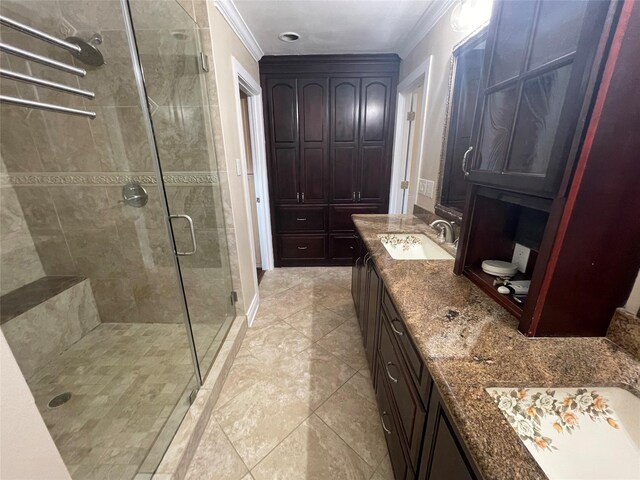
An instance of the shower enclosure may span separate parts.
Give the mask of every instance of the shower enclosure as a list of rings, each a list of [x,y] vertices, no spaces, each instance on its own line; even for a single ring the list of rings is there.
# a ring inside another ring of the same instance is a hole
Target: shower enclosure
[[[194,20],[195,2],[167,0],[2,0],[0,15],[56,37],[96,48],[105,62],[94,61],[98,56],[77,55],[3,23],[0,29],[2,45],[0,95],[17,100],[0,105],[0,302],[2,330],[31,389],[46,424],[73,478],[129,478],[152,475],[211,365],[235,316],[223,204],[211,123],[213,72],[208,71],[209,30]],[[11,53],[11,46],[87,71],[85,76],[77,76]],[[94,93],[93,99],[15,79],[21,75],[43,79]],[[95,113],[95,118],[16,106],[21,99]]]

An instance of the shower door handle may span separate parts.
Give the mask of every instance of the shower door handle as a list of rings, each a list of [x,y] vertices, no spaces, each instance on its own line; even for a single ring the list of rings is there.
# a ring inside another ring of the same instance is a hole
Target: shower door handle
[[[191,238],[192,246],[192,250],[187,252],[182,252],[175,249],[175,255],[180,256],[190,256],[195,254],[197,250],[197,246],[195,233],[194,226],[192,218],[188,215],[184,214],[177,215],[169,215],[169,218],[172,219],[181,218],[187,220],[189,227]]]

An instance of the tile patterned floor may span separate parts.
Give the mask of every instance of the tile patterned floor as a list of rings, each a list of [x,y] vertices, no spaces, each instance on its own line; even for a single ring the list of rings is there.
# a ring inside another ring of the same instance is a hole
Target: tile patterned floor
[[[193,378],[193,369],[184,324],[145,324],[103,323],[86,335],[28,381],[44,420],[73,478],[110,479],[129,479],[134,477],[141,466],[153,472],[188,407],[186,397],[191,389]],[[207,325],[194,325],[195,345],[205,350],[211,348],[218,328]],[[53,409],[46,406],[51,398],[63,392],[71,392],[73,397],[66,403]],[[165,439],[165,445],[155,441],[160,437]]]
[[[233,365],[187,475],[187,480],[358,479],[392,480],[392,473],[350,293],[350,268],[309,267],[278,269],[267,272],[260,285],[261,306],[254,324],[248,331]]]

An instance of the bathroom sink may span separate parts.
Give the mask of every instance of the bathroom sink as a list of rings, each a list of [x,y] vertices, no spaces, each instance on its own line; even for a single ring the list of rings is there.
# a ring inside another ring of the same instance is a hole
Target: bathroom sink
[[[496,387],[485,389],[549,479],[623,479],[640,478],[640,398],[625,389],[616,387],[532,388],[508,387]]]
[[[398,260],[428,260],[453,259],[453,256],[440,247],[438,244],[423,234],[412,234],[387,233],[383,234],[379,234],[378,237],[392,258]]]

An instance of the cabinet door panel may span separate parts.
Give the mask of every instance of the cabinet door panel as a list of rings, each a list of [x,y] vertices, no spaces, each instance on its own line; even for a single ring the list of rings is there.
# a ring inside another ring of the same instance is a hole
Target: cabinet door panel
[[[358,191],[358,201],[367,202],[384,202],[389,186],[386,171],[387,167],[385,159],[385,146],[363,146],[361,147],[360,164],[360,185]]]
[[[362,79],[362,93],[361,122],[362,142],[384,142],[386,134],[387,116],[389,113],[389,108],[390,78]]]
[[[532,174],[544,174],[547,170],[564,100],[572,66],[569,64],[540,76],[527,80],[524,84],[509,159],[503,171],[510,172]]]
[[[330,82],[331,100],[331,117],[330,192],[330,199],[334,202],[355,202],[356,183],[359,139],[360,78],[332,78]]]
[[[330,177],[331,187],[331,200],[335,202],[354,202],[356,189],[355,184],[355,177],[357,157],[357,147],[353,146],[334,146],[332,152],[331,173]]]
[[[500,2],[500,27],[497,32],[489,76],[489,86],[495,85],[501,82],[519,75],[527,44],[529,34],[532,24],[536,6],[536,1],[523,0],[525,1],[508,1]]]
[[[315,147],[301,146],[302,155],[301,156],[301,193],[305,195],[302,198],[303,203],[325,203],[327,199],[326,184],[326,175],[327,165],[324,147]]]
[[[297,203],[298,185],[298,172],[297,149],[290,147],[283,148],[275,147],[273,158],[273,178],[276,182],[273,188],[276,203]]]
[[[301,202],[306,203],[326,203],[328,198],[328,78],[307,78],[298,80],[300,136],[300,180]]]
[[[498,3],[491,20],[487,54],[489,69],[483,81],[474,123],[472,161],[468,180],[474,183],[496,186],[505,189],[550,198],[564,194],[558,190],[567,185],[561,182],[575,161],[578,150],[577,142],[583,135],[584,116],[592,99],[591,92],[596,84],[590,76],[599,74],[599,65],[593,65],[594,61],[601,63],[608,32],[603,35],[607,16],[615,7],[607,1],[586,1],[582,2],[539,0],[515,2],[505,1]]]
[[[268,83],[271,109],[271,121],[273,138],[274,142],[297,142],[297,135],[296,88],[296,79],[270,79]]]
[[[482,119],[482,129],[476,161],[476,169],[493,171],[501,169],[507,152],[516,102],[516,88],[514,86],[493,93],[487,96]]]
[[[360,88],[360,80],[357,78],[335,78],[331,80],[332,102],[332,141],[337,143],[342,142],[356,142],[358,135],[359,92]]]
[[[301,142],[322,142],[326,140],[327,98],[327,80],[323,78],[321,79],[305,79],[299,80],[300,102],[301,128]]]
[[[540,12],[533,38],[528,70],[532,70],[549,62],[559,58],[576,50],[587,5],[587,1],[563,0],[554,0],[554,2],[543,2],[540,6]]]

